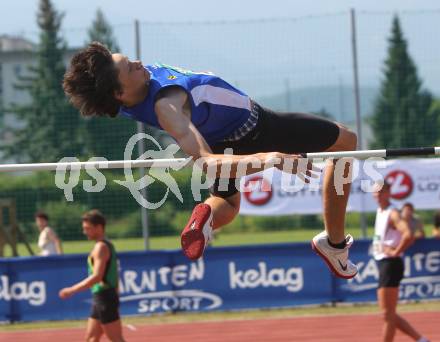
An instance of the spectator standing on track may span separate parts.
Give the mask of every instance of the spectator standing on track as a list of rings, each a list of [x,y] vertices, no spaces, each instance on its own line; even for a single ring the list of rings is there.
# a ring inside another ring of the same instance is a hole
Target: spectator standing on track
[[[422,342],[429,342],[426,338],[422,336],[402,317],[396,311],[398,302],[399,290],[399,286],[404,274],[403,252],[408,248],[412,241],[412,232],[408,221],[402,217],[398,210],[391,205],[390,200],[390,185],[386,183],[381,187],[377,183],[374,197],[378,204],[379,208],[377,209],[375,225],[375,234],[373,242],[373,254],[378,266],[379,272],[379,277],[377,293],[378,303],[382,312],[384,323],[382,337],[382,341],[387,342],[392,342],[397,328],[415,341]]]
[[[35,214],[35,222],[39,230],[38,246],[40,249],[40,255],[45,256],[54,255],[58,255],[63,254],[61,242],[59,238],[53,229],[48,226],[49,216],[45,213],[40,211]]]
[[[421,220],[419,216],[415,215],[413,203],[407,202],[402,206],[401,213],[402,218],[409,222],[409,223],[414,239],[421,239],[425,238],[425,233],[422,220]]]
[[[86,341],[99,341],[104,333],[110,341],[117,342],[124,342],[119,311],[118,274],[117,258],[115,249],[112,243],[105,238],[105,229],[106,221],[104,216],[97,210],[93,210],[84,214],[82,218],[82,225],[83,231],[89,240],[95,241],[94,247],[88,258],[87,263],[89,276],[71,287],[63,288],[59,293],[60,299],[66,299],[79,292],[90,288],[93,295],[91,315],[88,320],[88,324],[86,334]]]

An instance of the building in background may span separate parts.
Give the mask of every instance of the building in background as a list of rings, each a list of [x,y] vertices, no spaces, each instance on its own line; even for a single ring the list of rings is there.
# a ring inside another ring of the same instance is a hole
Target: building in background
[[[15,87],[20,77],[29,75],[29,67],[36,64],[36,58],[37,44],[19,36],[0,35],[0,140],[2,143],[7,142],[10,138],[10,132],[6,131],[4,127],[13,126],[17,127],[21,123],[10,113],[8,113],[8,108],[14,103],[22,105],[29,103],[30,98],[28,93]],[[79,50],[78,48],[68,48],[64,57],[65,64],[67,66],[73,54]]]

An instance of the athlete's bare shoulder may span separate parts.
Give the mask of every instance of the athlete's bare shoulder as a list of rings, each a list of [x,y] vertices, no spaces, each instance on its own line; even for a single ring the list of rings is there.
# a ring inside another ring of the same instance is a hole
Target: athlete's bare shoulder
[[[173,86],[172,87],[168,87],[162,90],[160,98],[156,99],[155,106],[154,104],[155,111],[160,119],[162,119],[166,116],[172,115],[175,119],[175,113],[186,115],[184,116],[190,117],[191,114],[190,111],[189,101],[187,93],[182,88]]]
[[[400,212],[395,208],[393,208],[390,213],[390,219],[391,227],[395,229],[399,222],[402,218]]]
[[[97,241],[95,244],[93,249],[91,253],[93,257],[94,256],[95,257],[99,255],[105,254],[108,250],[107,244],[103,241]]]
[[[166,87],[159,91],[158,95],[156,97],[156,102],[163,99],[173,100],[173,102],[177,100],[177,101],[181,101],[186,102],[187,98],[187,94],[184,89],[178,86],[168,86],[170,87]]]

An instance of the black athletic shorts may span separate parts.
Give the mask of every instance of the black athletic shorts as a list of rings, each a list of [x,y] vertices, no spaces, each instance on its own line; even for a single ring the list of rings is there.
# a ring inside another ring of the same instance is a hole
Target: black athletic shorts
[[[403,259],[399,257],[393,258],[387,258],[377,261],[379,272],[379,277],[378,288],[387,287],[399,287],[401,280],[403,279],[404,269]]]
[[[119,297],[116,289],[110,288],[97,293],[93,295],[92,303],[92,307],[90,317],[100,321],[100,323],[105,324],[111,323],[120,319],[119,312]]]
[[[240,155],[268,152],[277,152],[293,154],[325,151],[335,143],[339,135],[339,127],[333,122],[318,116],[310,114],[296,113],[280,113],[264,108],[253,102],[253,108],[258,112],[258,121],[256,127],[243,138],[237,141],[227,142],[221,142],[210,146],[215,154],[223,154],[226,148],[233,148],[233,154]],[[210,189],[210,193],[225,198],[231,196],[238,192],[235,186],[235,179],[225,179],[221,180],[227,184],[227,190],[219,190],[220,179],[216,179],[214,184]]]

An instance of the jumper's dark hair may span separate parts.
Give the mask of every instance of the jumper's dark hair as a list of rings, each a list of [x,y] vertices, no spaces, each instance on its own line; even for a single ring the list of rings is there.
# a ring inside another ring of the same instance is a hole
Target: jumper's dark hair
[[[39,211],[35,213],[35,218],[41,218],[47,221],[49,220],[49,216],[44,212],[43,211]]]
[[[87,212],[82,216],[82,221],[88,222],[95,226],[98,225],[102,225],[103,228],[105,228],[106,222],[106,220],[103,214],[98,210],[94,209]]]
[[[70,63],[70,67],[66,72],[64,76],[63,85],[64,90],[70,101],[84,116],[91,116],[95,115],[102,116],[108,115],[114,118],[118,113],[121,102],[115,98],[115,93],[121,90],[121,85],[118,79],[118,71],[113,62],[111,52],[102,44],[98,42],[93,42],[86,48],[74,55]]]

